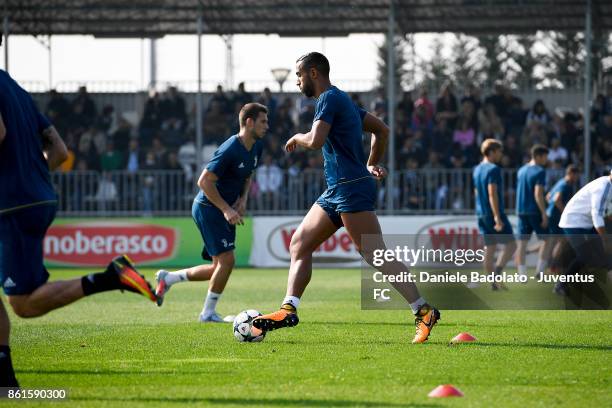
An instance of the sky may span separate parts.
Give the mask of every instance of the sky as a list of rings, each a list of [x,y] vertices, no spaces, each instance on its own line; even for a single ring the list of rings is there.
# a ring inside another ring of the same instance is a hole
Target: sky
[[[275,35],[235,35],[233,43],[234,75],[234,85],[243,80],[260,81],[273,81],[270,69],[279,67],[292,69],[296,58],[309,51],[322,51],[329,57],[332,70],[332,78],[355,81],[372,81],[376,79],[377,67],[377,46],[383,42],[383,36],[379,34],[360,34],[337,38],[288,38]],[[141,88],[149,83],[149,69],[150,41],[138,39],[95,39],[90,36],[54,36],[51,43],[52,55],[52,83],[56,86],[67,81],[112,81]],[[46,37],[39,39],[29,36],[14,36],[9,38],[9,71],[14,78],[30,86],[47,88],[49,80],[49,52],[42,42],[46,42]],[[197,81],[197,36],[167,36],[157,42],[157,81]],[[226,72],[226,55],[225,44],[221,36],[203,36],[203,79],[210,86],[225,80]],[[4,44],[0,49],[0,66],[5,67]]]

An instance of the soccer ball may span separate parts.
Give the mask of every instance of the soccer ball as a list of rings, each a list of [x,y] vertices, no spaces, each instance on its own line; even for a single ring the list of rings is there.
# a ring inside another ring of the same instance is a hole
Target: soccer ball
[[[255,310],[250,309],[241,312],[236,316],[233,322],[233,333],[235,338],[240,342],[261,342],[265,336],[265,332],[252,326],[252,322],[256,317],[261,316],[261,313]]]

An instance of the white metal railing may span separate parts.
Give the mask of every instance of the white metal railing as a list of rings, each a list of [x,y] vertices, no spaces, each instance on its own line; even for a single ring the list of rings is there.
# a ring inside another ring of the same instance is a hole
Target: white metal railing
[[[198,190],[194,180],[181,171],[156,170],[135,172],[119,171],[98,173],[93,171],[61,173],[52,173],[52,179],[59,196],[59,214],[63,216],[138,216],[145,215],[189,216],[193,199]],[[390,190],[385,183],[380,183],[377,200],[377,208],[380,212],[398,214],[471,214],[474,210],[474,189],[471,169],[420,169],[397,171],[395,185]],[[249,213],[254,215],[287,214],[304,214],[326,188],[322,170],[318,169],[292,170],[278,170],[275,177],[264,180],[255,176],[248,202]],[[514,211],[515,203],[516,169],[504,169],[502,173],[505,208],[510,213]],[[551,187],[564,173],[550,169],[547,178],[547,188]],[[385,207],[389,190],[393,193],[394,210],[390,213]]]

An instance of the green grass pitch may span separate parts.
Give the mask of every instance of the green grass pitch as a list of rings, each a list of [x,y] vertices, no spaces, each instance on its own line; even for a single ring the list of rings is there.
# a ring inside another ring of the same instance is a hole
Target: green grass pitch
[[[3,406],[149,407],[153,406],[284,407],[497,407],[610,406],[612,391],[612,311],[444,311],[427,345],[410,345],[414,330],[411,314],[403,311],[360,311],[360,272],[356,270],[315,270],[300,309],[300,326],[269,333],[263,343],[236,343],[230,325],[202,325],[196,321],[206,292],[207,283],[178,284],[171,289],[162,308],[134,294],[109,293],[93,296],[37,319],[23,320],[11,315],[13,359],[22,388],[68,388],[68,402],[1,402]],[[217,308],[224,315],[252,307],[266,313],[277,307],[285,292],[286,270],[236,269]],[[463,398],[432,399],[426,396],[435,386],[451,382],[466,394]],[[480,340],[476,343],[448,347],[448,340],[461,331],[468,331]],[[85,273],[75,270],[52,270],[52,279],[64,279]],[[155,271],[142,271],[152,280]]]

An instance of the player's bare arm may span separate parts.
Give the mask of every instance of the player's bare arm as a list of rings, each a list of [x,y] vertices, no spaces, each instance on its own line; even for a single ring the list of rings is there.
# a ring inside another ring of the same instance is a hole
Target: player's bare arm
[[[548,226],[548,217],[546,213],[546,205],[544,187],[543,185],[536,185],[534,189],[535,199],[541,214],[542,220],[541,224],[544,229]]]
[[[560,192],[555,193],[555,194],[553,199],[555,207],[562,213],[565,208],[565,204],[564,204],[562,196]]]
[[[303,147],[310,150],[317,150],[323,147],[330,130],[331,125],[322,120],[317,120],[310,131],[304,134],[300,133],[296,134],[287,141],[285,148],[288,153],[292,152],[299,146]]]
[[[247,201],[252,179],[252,175],[246,179],[240,196],[232,206],[239,214],[242,218],[246,212]]]
[[[363,123],[363,131],[371,133],[371,144],[370,153],[367,164],[368,169],[373,176],[378,179],[383,179],[387,174],[386,169],[379,164],[383,158],[388,144],[389,133],[389,129],[385,123],[374,115],[367,113],[364,118]]]
[[[494,227],[497,232],[502,231],[504,226],[502,219],[501,221],[501,216],[498,197],[497,194],[497,184],[488,184],[487,188],[489,195],[489,201],[494,217],[495,225]]]
[[[218,208],[222,211],[226,220],[233,225],[243,225],[243,220],[239,213],[226,202],[221,196],[216,186],[218,179],[217,175],[214,173],[205,169],[200,176],[198,180],[198,186],[205,194],[208,199]]]
[[[54,126],[50,126],[44,130],[41,135],[43,143],[43,153],[48,163],[49,169],[53,170],[63,163],[68,157],[67,147]]]
[[[6,129],[1,113],[0,116],[0,145],[2,144],[5,138],[6,134]]]

